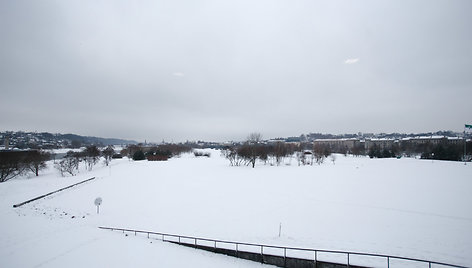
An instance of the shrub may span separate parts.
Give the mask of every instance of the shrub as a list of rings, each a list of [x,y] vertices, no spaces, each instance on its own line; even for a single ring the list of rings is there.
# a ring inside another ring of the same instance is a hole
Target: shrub
[[[112,157],[112,159],[122,159],[123,158],[122,154],[118,153],[119,154],[114,154]]]
[[[136,161],[145,160],[145,156],[143,152],[144,151],[138,150],[140,151],[137,151],[134,153],[132,158]]]
[[[209,157],[212,155],[208,152],[201,152],[195,151],[194,154],[195,157],[200,157],[204,156],[205,157]]]

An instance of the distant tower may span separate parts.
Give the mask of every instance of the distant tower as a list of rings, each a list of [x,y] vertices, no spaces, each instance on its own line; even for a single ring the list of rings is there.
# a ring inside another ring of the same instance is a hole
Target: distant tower
[[[9,150],[9,136],[6,136],[5,141],[5,150]]]

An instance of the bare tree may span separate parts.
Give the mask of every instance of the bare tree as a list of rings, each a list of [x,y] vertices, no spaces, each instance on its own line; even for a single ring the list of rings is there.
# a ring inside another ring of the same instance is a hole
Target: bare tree
[[[255,164],[257,159],[261,154],[260,153],[260,143],[262,140],[262,135],[259,133],[250,133],[247,139],[246,143],[248,146],[249,151],[249,155],[248,155],[250,163],[251,163],[253,168],[255,168]]]
[[[237,148],[233,146],[229,147],[226,148],[226,149],[222,151],[222,155],[227,159],[230,161],[230,165],[233,166],[240,166],[245,160],[239,153]]]
[[[94,145],[93,145],[86,147],[87,148],[83,151],[84,157],[85,155],[85,160],[87,168],[89,171],[92,170],[93,166],[97,164],[99,160],[100,156],[100,150]]]
[[[250,133],[247,138],[247,141],[252,144],[257,144],[261,142],[262,140],[262,134],[254,132],[255,133]]]
[[[75,167],[78,173],[79,171],[79,166],[80,162],[84,162],[85,163],[86,158],[84,152],[75,152],[71,150],[69,150],[66,154],[63,159],[68,158],[74,158],[74,162],[78,164],[75,165]],[[57,164],[55,166],[57,169],[59,165]],[[86,163],[85,166],[86,168]]]
[[[277,166],[278,166],[283,162],[283,158],[287,156],[289,153],[288,146],[286,146],[286,144],[282,142],[278,142],[274,145],[273,150],[273,154],[275,158]]]
[[[241,161],[242,164],[246,165],[250,165],[252,162],[252,156],[253,154],[249,144],[247,142],[241,146],[237,147],[236,150],[237,155]]]
[[[319,165],[323,163],[325,158],[325,153],[324,148],[323,146],[319,144],[315,144],[313,148],[313,155],[317,164]]]
[[[15,177],[19,175],[28,173],[29,171],[33,172],[37,177],[40,170],[46,168],[46,162],[51,156],[47,153],[36,150],[27,150],[25,151],[6,151],[0,152],[0,182],[4,182]]]
[[[50,154],[46,152],[35,150],[28,152],[24,161],[25,167],[26,168],[35,174],[35,176],[39,176],[39,171],[46,168],[47,167],[46,163],[50,158]]]
[[[71,176],[75,176],[78,169],[79,162],[78,158],[77,158],[72,155],[67,156],[67,155],[58,163],[57,163],[55,167],[60,171],[62,177],[63,175],[67,173],[71,175]]]
[[[0,182],[4,182],[13,178],[19,175],[24,171],[24,167],[23,163],[24,155],[22,152],[14,152],[9,151],[5,152],[0,152]]]
[[[110,145],[102,151],[102,154],[104,158],[106,166],[108,166],[112,158],[115,153],[113,145]]]

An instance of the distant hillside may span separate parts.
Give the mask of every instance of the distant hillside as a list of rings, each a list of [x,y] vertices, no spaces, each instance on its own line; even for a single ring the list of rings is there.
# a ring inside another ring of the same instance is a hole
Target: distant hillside
[[[87,136],[82,136],[74,134],[60,134],[61,138],[66,140],[75,141],[79,141],[85,144],[94,144],[98,145],[98,144],[107,146],[108,145],[113,145],[132,144],[137,144],[137,142],[132,140],[119,139],[115,138],[106,138]]]
[[[26,132],[20,131],[16,132],[12,131],[6,131],[4,132],[0,132],[0,146],[5,145],[5,140],[8,136],[10,147],[22,149],[29,148],[53,149],[58,148],[78,148],[83,146],[92,145],[106,146],[109,145],[120,145],[135,144],[138,142],[131,140],[113,138],[106,138],[86,136],[82,136],[74,134],[56,134],[45,132]]]

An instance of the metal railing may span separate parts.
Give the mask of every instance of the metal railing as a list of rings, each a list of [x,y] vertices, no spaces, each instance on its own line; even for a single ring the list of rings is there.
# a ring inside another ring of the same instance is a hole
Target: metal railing
[[[342,254],[346,256],[346,263],[342,263],[348,266],[353,265],[350,259],[353,256],[361,256],[383,258],[385,259],[387,268],[390,268],[391,260],[399,260],[427,264],[429,268],[433,265],[438,266],[443,266],[459,268],[472,268],[472,267],[452,264],[421,259],[387,255],[381,254],[366,253],[349,251],[329,250],[308,248],[290,247],[251,243],[230,241],[205,238],[165,233],[140,230],[111,227],[98,227],[101,229],[134,233],[135,235],[139,234],[146,234],[149,239],[151,235],[155,235],[157,239],[168,242],[172,242],[181,244],[199,246],[209,246],[207,245],[203,245],[198,242],[208,242],[216,249],[229,249],[222,247],[218,247],[217,244],[233,245],[235,253],[241,252],[257,253],[263,256],[264,254],[264,249],[276,249],[283,250],[283,254],[277,255],[270,254],[273,256],[283,257],[284,259],[288,258],[287,251],[293,251],[312,252],[314,257],[312,261],[316,262],[320,261],[318,257],[320,253]],[[241,250],[241,246],[248,246],[260,249],[258,252],[244,251]],[[166,239],[171,237],[178,240],[174,240]],[[182,239],[194,242],[183,242]],[[294,259],[298,257],[290,257]],[[304,258],[297,258],[302,259],[307,260]]]
[[[57,190],[43,195],[39,196],[23,202],[16,204],[13,205],[13,208],[16,208],[24,205],[31,202],[44,198],[51,195],[62,191],[73,187],[84,183],[93,180],[97,178],[95,177],[93,177],[82,181]]]

